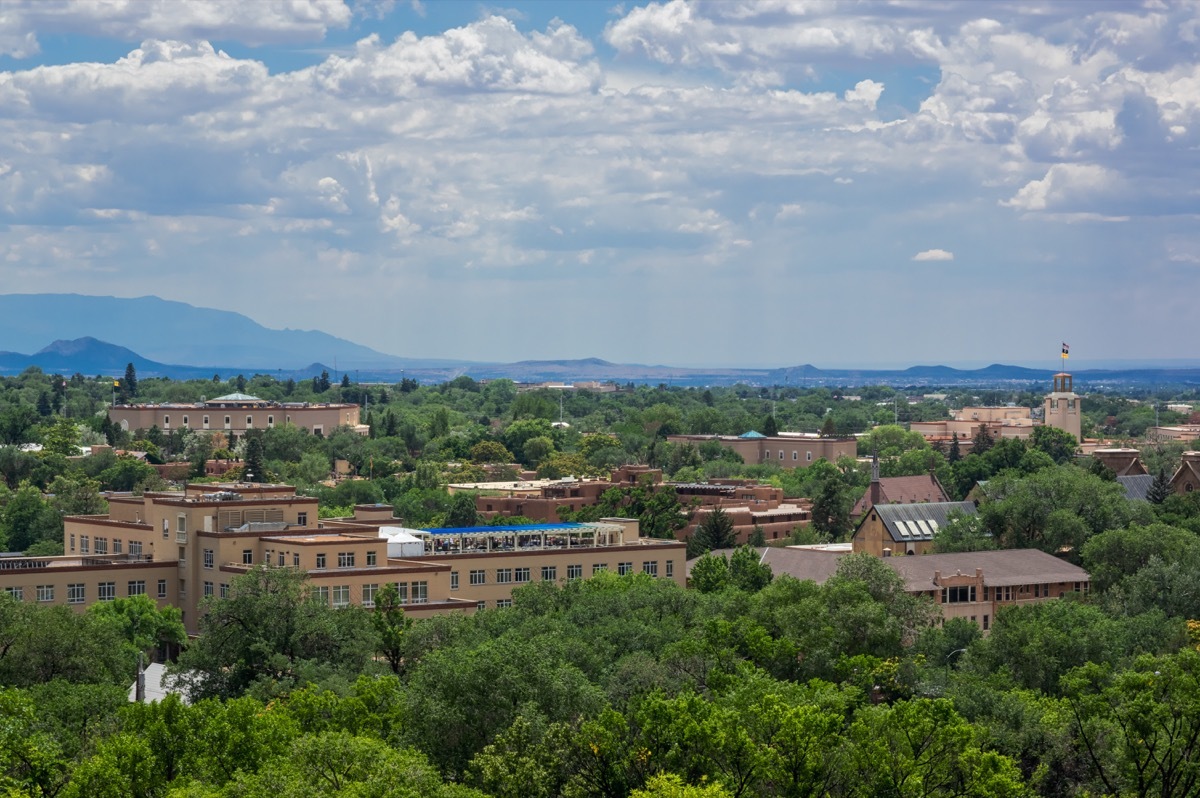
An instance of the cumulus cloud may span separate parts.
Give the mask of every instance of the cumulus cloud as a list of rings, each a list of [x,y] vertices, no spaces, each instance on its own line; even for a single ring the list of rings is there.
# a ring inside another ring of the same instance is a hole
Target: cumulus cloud
[[[920,262],[929,261],[952,261],[956,258],[952,252],[942,249],[935,248],[919,252],[912,257],[912,260]]]

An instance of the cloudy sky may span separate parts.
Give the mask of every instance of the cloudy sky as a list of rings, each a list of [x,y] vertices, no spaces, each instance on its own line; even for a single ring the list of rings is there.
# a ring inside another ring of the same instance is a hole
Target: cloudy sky
[[[319,328],[393,354],[483,360],[600,357],[614,361],[687,365],[854,365],[1015,362],[1054,366],[1061,341],[1072,344],[1072,365],[1123,358],[1196,358],[1200,312],[1200,4],[1189,2],[828,2],[820,0],[517,3],[217,0],[3,0],[0,11],[0,290],[164,297],[244,313],[270,327]]]

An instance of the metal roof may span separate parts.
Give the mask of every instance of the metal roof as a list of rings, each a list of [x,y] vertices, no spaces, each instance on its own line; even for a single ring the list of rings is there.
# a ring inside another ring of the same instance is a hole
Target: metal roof
[[[871,513],[877,513],[894,542],[925,541],[932,540],[939,528],[948,524],[950,512],[957,511],[963,515],[972,516],[976,514],[975,503],[968,501],[962,502],[940,502],[901,504],[880,504],[873,506]]]
[[[1121,476],[1116,477],[1116,481],[1125,489],[1127,499],[1132,500],[1140,500],[1144,501],[1148,500],[1148,492],[1155,479],[1154,475],[1144,474],[1139,475]]]

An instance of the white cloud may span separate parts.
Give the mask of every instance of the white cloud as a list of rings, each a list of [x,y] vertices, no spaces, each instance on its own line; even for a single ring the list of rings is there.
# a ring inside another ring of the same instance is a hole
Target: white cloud
[[[929,261],[952,261],[956,258],[952,252],[942,249],[930,249],[919,252],[911,258],[912,260],[920,262]]]

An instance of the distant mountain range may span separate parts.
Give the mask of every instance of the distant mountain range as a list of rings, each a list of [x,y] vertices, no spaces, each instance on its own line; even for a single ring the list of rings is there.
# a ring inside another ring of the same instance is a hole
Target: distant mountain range
[[[681,368],[662,365],[618,364],[595,358],[494,363],[410,358],[388,355],[319,331],[271,330],[239,314],[147,297],[131,299],[63,294],[0,295],[0,348],[15,351],[0,351],[0,374],[16,374],[31,366],[62,374],[119,375],[132,362],[141,377],[164,376],[179,379],[266,373],[282,378],[307,378],[327,371],[338,379],[345,372],[362,381],[397,382],[406,376],[425,382],[442,382],[465,374],[477,379],[509,378],[519,382],[605,381],[684,385],[725,385],[738,383],[794,386],[886,384],[898,386],[1030,386],[1037,390],[1047,388],[1053,370],[996,364],[975,370],[936,365],[894,369],[822,369],[809,364],[783,368]],[[1076,385],[1091,387],[1127,385],[1200,385],[1200,368],[1117,368],[1074,371]]]

